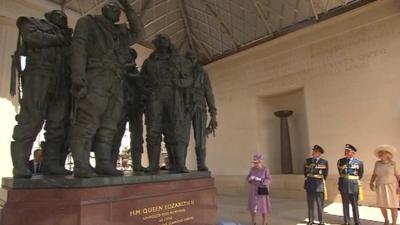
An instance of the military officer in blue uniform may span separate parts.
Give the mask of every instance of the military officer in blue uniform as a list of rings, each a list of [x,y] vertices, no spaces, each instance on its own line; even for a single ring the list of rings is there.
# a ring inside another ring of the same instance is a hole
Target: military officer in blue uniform
[[[359,194],[360,190],[360,179],[362,178],[364,170],[363,166],[363,162],[355,158],[354,156],[357,151],[355,147],[349,144],[346,144],[344,150],[345,157],[338,160],[337,167],[340,175],[338,184],[340,193],[342,198],[343,208],[343,212],[345,225],[349,225],[350,221],[349,204],[351,204],[355,225],[360,225],[358,205]]]
[[[318,220],[320,225],[324,224],[322,217],[323,210],[324,204],[325,180],[328,174],[328,161],[320,157],[324,153],[324,149],[320,145],[315,145],[312,149],[312,157],[305,159],[304,170],[305,181],[304,188],[307,194],[308,218],[309,220],[308,225],[314,224],[314,202],[317,202]]]

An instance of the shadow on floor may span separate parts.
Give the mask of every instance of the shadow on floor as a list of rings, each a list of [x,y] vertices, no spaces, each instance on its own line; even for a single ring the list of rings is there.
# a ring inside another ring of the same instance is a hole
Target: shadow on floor
[[[271,199],[272,211],[268,216],[268,225],[305,225],[306,223],[307,211],[306,202],[292,199]],[[247,210],[247,198],[243,197],[222,196],[218,196],[218,209],[219,219],[230,225],[238,224],[243,225],[251,225],[250,216],[249,212]],[[382,216],[380,213],[379,209],[371,207],[363,207],[360,210],[361,218],[374,218],[374,221],[364,219],[360,220],[362,225],[382,225]],[[342,205],[338,204],[340,203],[328,205],[325,209],[324,218],[326,225],[338,225],[343,223],[343,218],[338,210],[342,209],[337,207]],[[257,221],[257,225],[261,225],[261,216],[258,216]]]

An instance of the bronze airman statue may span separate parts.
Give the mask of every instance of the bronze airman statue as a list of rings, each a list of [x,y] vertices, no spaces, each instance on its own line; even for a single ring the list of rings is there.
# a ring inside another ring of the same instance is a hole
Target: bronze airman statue
[[[148,172],[157,172],[159,169],[159,164],[161,148],[162,134],[164,135],[164,140],[170,153],[169,155],[172,166],[176,172],[181,173],[189,172],[185,165],[186,152],[189,139],[188,118],[185,105],[184,89],[176,83],[188,76],[189,70],[189,65],[188,61],[177,53],[168,36],[161,34],[156,36],[153,42],[156,48],[149,58],[146,59],[142,67],[141,73],[144,79],[146,87],[150,90],[150,94],[147,100],[146,117],[147,139],[146,137],[149,160],[149,167],[145,170]]]
[[[20,113],[16,116],[17,124],[14,129],[13,136],[14,141],[11,144],[11,154],[14,167],[13,170],[13,176],[17,178],[28,178],[32,175],[28,167],[28,163],[33,144],[44,123],[45,134],[44,157],[44,173],[52,175],[65,175],[70,173],[60,163],[61,152],[64,151],[65,140],[67,135],[66,128],[68,121],[69,105],[70,69],[68,65],[69,57],[69,49],[71,41],[72,31],[67,24],[67,17],[61,10],[53,10],[45,14],[45,19],[32,18],[28,17],[19,17],[17,23],[23,43],[20,53],[26,57],[26,66],[20,77],[21,82],[22,96],[20,100]],[[14,59],[18,59],[21,55],[16,55]]]
[[[78,99],[76,120],[71,129],[71,140],[70,145],[75,164],[74,173],[75,177],[91,177],[96,174],[101,175],[119,176],[123,173],[116,169],[111,159],[111,155],[114,136],[117,130],[117,124],[122,115],[123,105],[122,79],[125,72],[125,65],[129,60],[129,47],[144,36],[144,28],[139,18],[127,0],[117,0],[122,6],[128,20],[129,28],[124,24],[116,24],[120,19],[121,9],[117,2],[110,2],[103,6],[101,15],[87,15],[78,20],[72,42],[72,92]],[[91,148],[95,150],[96,162],[95,172],[91,168],[89,162],[89,156]]]

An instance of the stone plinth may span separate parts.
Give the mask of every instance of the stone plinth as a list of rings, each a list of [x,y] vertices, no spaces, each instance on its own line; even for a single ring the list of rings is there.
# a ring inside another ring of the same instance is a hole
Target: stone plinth
[[[209,172],[192,172],[187,174],[171,174],[167,173],[154,175],[143,175],[116,177],[103,177],[84,179],[75,179],[71,177],[61,178],[45,177],[41,179],[21,179],[3,178],[3,186],[0,197],[2,209],[0,224],[5,225],[93,225],[115,225],[119,224],[130,225],[170,225],[174,224],[195,225],[215,225],[217,221],[217,213],[216,190],[213,179]]]

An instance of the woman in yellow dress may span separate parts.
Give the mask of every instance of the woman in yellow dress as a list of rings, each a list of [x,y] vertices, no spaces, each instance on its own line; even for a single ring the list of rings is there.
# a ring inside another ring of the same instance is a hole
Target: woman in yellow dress
[[[379,145],[375,150],[375,154],[380,160],[376,161],[374,170],[373,174],[371,178],[370,185],[371,190],[376,191],[377,200],[377,204],[380,208],[383,215],[385,221],[384,225],[389,225],[388,214],[387,212],[388,208],[391,212],[392,220],[392,225],[396,225],[397,220],[397,216],[399,205],[399,200],[398,196],[399,190],[399,180],[400,176],[399,171],[393,158],[397,151],[394,146],[388,145]]]

